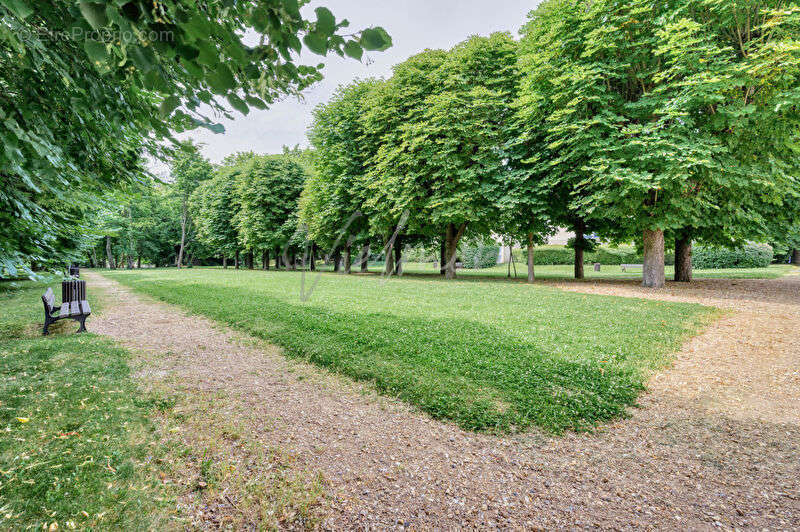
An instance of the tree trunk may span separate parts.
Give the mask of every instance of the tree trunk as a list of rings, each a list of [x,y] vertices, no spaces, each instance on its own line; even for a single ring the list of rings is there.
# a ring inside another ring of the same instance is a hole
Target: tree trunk
[[[268,268],[268,253],[266,250],[262,250],[261,265],[262,270],[267,270]]]
[[[677,282],[692,282],[692,240],[687,231],[675,239],[675,273],[674,280]]]
[[[394,247],[395,260],[394,267],[394,273],[398,276],[402,274],[402,250],[403,246],[401,238],[401,235],[398,234],[395,240]]]
[[[254,256],[253,251],[249,251],[246,257],[246,263],[247,267],[250,271],[254,269]]]
[[[289,253],[288,261],[289,259],[289,266],[288,264],[290,270],[295,271],[296,269],[296,256],[294,251],[293,251]]]
[[[362,247],[361,254],[361,273],[368,273],[368,265],[370,250],[369,244],[367,244]]]
[[[106,235],[106,253],[108,264],[109,269],[116,269],[116,265],[115,265],[113,253],[112,254],[111,237]]]
[[[240,270],[240,251],[236,249],[234,259],[234,266],[236,270]]]
[[[182,268],[183,258],[185,247],[186,232],[187,218],[188,217],[187,210],[187,203],[185,199],[182,206],[181,225],[181,238],[179,251],[176,263],[176,268]]]
[[[643,234],[644,248],[643,281],[643,286],[651,288],[660,288],[664,287],[665,283],[664,235],[663,230],[645,230]]]
[[[270,252],[267,248],[267,250],[264,250],[265,270],[270,270],[270,266],[271,256]]]
[[[440,245],[440,275],[444,276],[446,273],[446,264],[447,258],[446,249],[447,238],[446,231],[442,238]]]
[[[394,272],[394,243],[390,240],[385,251],[385,265],[384,274],[388,276]]]
[[[446,242],[446,257],[447,261],[446,266],[446,271],[445,275],[446,279],[456,279],[456,267],[458,243],[466,228],[467,223],[463,223],[458,229],[453,223],[447,225]]]
[[[350,276],[352,267],[351,254],[351,244],[346,244],[344,252],[344,273]]]
[[[792,254],[791,263],[795,265],[800,265],[800,250],[795,248],[792,252]]]
[[[223,268],[226,269],[228,268],[227,259],[228,261],[227,256],[223,256],[222,260]]]
[[[137,263],[136,267],[137,269],[141,269],[141,266],[142,260],[141,256],[137,256]]]
[[[575,225],[575,247],[574,270],[574,275],[575,279],[584,279],[584,255],[585,233],[585,223],[581,220]]]
[[[315,243],[311,243],[310,258],[310,271],[316,271],[316,254],[317,248]]]
[[[332,260],[333,260],[333,271],[336,273],[340,272],[341,268],[341,250],[337,248],[334,252]]]
[[[527,261],[528,273],[527,280],[529,283],[533,283],[535,279],[534,258],[534,250],[533,233],[528,233],[528,254]]]

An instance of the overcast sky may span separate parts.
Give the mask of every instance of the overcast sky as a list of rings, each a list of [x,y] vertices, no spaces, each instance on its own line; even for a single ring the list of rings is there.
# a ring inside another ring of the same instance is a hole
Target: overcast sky
[[[217,135],[201,129],[182,136],[192,138],[204,144],[203,153],[213,162],[220,162],[226,155],[240,151],[254,151],[258,153],[278,153],[284,145],[307,145],[306,130],[310,124],[313,107],[329,99],[337,86],[349,82],[355,78],[389,77],[392,66],[427,48],[449,48],[473,35],[487,35],[496,31],[508,31],[516,35],[539,0],[314,0],[304,9],[313,21],[313,8],[322,5],[329,7],[338,20],[348,18],[352,30],[373,26],[383,26],[393,38],[393,47],[384,52],[368,52],[362,62],[341,58],[335,54],[324,58],[304,49],[301,59],[306,64],[325,63],[324,80],[306,91],[302,103],[292,98],[275,104],[266,111],[254,110],[246,117],[237,113],[234,121],[222,120],[227,132]]]

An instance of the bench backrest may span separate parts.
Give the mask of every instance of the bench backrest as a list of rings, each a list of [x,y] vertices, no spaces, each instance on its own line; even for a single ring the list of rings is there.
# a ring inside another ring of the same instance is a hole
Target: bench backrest
[[[62,282],[62,304],[69,302],[86,300],[86,280],[79,280],[73,279]]]
[[[51,288],[48,288],[42,298],[47,308],[48,312],[52,312],[54,304],[54,294]]]

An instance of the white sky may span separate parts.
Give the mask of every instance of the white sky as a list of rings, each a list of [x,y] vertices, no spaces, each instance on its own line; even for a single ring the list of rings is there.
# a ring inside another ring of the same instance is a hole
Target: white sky
[[[383,26],[393,38],[393,47],[384,52],[369,52],[361,62],[331,54],[327,57],[318,56],[304,49],[301,62],[307,64],[325,63],[324,80],[306,91],[302,103],[292,98],[275,104],[266,111],[253,110],[246,117],[237,113],[234,121],[220,120],[227,130],[224,134],[216,135],[204,129],[199,129],[181,136],[204,143],[203,152],[212,162],[219,162],[228,154],[250,150],[260,153],[278,153],[283,145],[307,145],[306,130],[310,124],[312,111],[317,104],[326,102],[338,85],[347,83],[356,78],[389,77],[392,66],[427,48],[449,48],[473,35],[487,35],[496,31],[511,31],[515,36],[527,19],[527,14],[538,4],[539,0],[314,0],[303,9],[314,20],[313,8],[322,5],[330,8],[338,20],[349,19],[349,30],[355,31],[370,26]]]

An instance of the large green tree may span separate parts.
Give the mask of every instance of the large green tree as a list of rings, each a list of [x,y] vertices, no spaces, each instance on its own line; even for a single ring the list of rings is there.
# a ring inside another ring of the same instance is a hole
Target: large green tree
[[[297,230],[297,214],[298,203],[307,175],[303,168],[286,155],[269,155],[256,157],[242,169],[237,184],[237,203],[239,208],[234,218],[240,246],[251,253],[258,252],[266,254],[274,250],[277,266],[284,256],[294,251],[288,249]]]
[[[176,259],[176,266],[180,269],[183,265],[187,240],[187,236],[192,228],[192,221],[190,209],[190,199],[197,188],[204,182],[211,178],[213,170],[212,165],[200,154],[199,147],[190,142],[181,145],[181,150],[173,161],[170,172],[172,183],[171,190],[177,199],[179,206],[180,225],[181,231],[178,255]]]
[[[242,169],[240,165],[223,166],[215,170],[213,178],[200,184],[192,196],[190,203],[190,208],[197,232],[198,239],[223,258],[223,264],[227,267],[227,258],[236,256],[238,249],[238,232],[234,219],[238,207],[236,191],[236,183],[240,178]]]
[[[660,2],[608,0],[587,1],[551,0],[534,12],[525,32],[522,60],[526,81],[522,90],[522,104],[543,133],[553,179],[569,191],[569,209],[585,214],[587,221],[616,220],[614,235],[641,235],[645,258],[644,285],[657,288],[664,284],[664,233],[686,242],[685,231],[707,238],[724,239],[758,232],[765,204],[779,209],[797,193],[795,183],[798,87],[798,8],[779,0],[721,2],[714,0]]]
[[[335,246],[344,247],[346,270],[349,274],[349,259],[352,245],[358,243],[362,245],[361,261],[362,269],[365,265],[364,251],[371,237],[368,219],[363,214],[367,193],[365,189],[367,167],[376,145],[368,140],[362,120],[371,91],[383,83],[376,80],[363,80],[339,88],[329,102],[316,108],[308,137],[315,151],[314,168],[305,185],[301,202],[301,222],[308,227],[309,238],[316,244],[335,253]]]
[[[509,171],[505,147],[516,86],[516,43],[509,34],[497,33],[489,37],[474,37],[458,45],[448,52],[431,51],[418,55],[396,68],[393,78],[376,93],[366,120],[372,135],[379,136],[381,144],[370,167],[370,188],[374,193],[367,203],[388,214],[388,219],[398,219],[404,211],[410,213],[408,229],[410,233],[436,237],[444,232],[446,273],[447,278],[454,278],[458,243],[469,227],[476,234],[487,233],[496,225],[499,214],[499,203]]]

